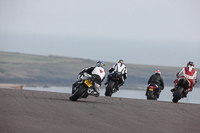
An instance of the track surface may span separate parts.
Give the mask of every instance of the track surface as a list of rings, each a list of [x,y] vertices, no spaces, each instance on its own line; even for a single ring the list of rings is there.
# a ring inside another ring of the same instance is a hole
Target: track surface
[[[89,97],[86,99],[82,99],[76,102],[68,101],[69,95],[70,94],[37,91],[33,91],[10,89],[0,89],[0,133],[72,133],[90,133],[94,132],[101,133],[144,133],[148,132],[171,133],[200,133],[200,105],[198,104],[175,103],[146,100],[139,100],[122,98],[102,97]]]

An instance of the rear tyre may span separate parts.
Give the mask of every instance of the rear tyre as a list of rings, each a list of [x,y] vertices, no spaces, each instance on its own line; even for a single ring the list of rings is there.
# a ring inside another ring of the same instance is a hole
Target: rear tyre
[[[86,93],[88,88],[84,85],[84,84],[80,86],[69,98],[70,100],[75,101],[76,101]]]
[[[178,89],[174,92],[172,101],[173,103],[177,103],[178,101],[179,100],[180,100],[183,93],[184,89],[183,87],[178,87]]]
[[[156,100],[157,98],[158,97],[154,95],[153,92],[154,91],[149,91],[147,95],[147,99],[150,100]]]
[[[105,95],[106,96],[112,96],[112,91],[114,87],[115,83],[116,82],[110,81],[109,82],[106,88]]]

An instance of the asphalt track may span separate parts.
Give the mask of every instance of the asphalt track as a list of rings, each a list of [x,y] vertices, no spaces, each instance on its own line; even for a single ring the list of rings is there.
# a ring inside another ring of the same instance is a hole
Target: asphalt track
[[[148,100],[129,99],[125,98],[101,97],[96,98],[91,96],[86,99],[81,99],[76,102],[69,101],[68,99],[70,94],[39,91],[22,90],[12,89],[0,89],[0,133],[94,133],[92,132],[101,133],[200,133],[200,105],[198,104],[179,103],[163,102]]]

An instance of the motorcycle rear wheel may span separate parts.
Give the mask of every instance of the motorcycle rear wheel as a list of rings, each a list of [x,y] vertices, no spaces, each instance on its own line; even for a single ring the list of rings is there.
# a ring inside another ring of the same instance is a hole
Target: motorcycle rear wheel
[[[86,93],[87,93],[87,89],[88,89],[86,85],[82,84],[69,98],[70,100],[75,101],[76,101],[80,98]]]
[[[112,96],[112,91],[114,87],[115,83],[116,82],[110,81],[109,82],[106,88],[105,95],[106,96]]]
[[[153,94],[153,91],[149,91],[147,95],[147,99],[150,100],[156,100],[157,98],[157,96]]]
[[[180,100],[183,93],[184,89],[183,87],[179,86],[177,90],[174,92],[172,101],[174,102],[172,103],[176,103]]]

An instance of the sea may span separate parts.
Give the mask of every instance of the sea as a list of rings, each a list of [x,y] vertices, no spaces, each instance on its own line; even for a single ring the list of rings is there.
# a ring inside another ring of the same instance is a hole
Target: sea
[[[131,89],[133,90],[127,89],[119,89],[119,91],[118,91],[111,96],[114,97],[124,98],[137,99],[147,99],[145,95],[146,91],[145,89]],[[179,103],[187,103],[200,104],[200,88],[196,88],[194,87],[192,92],[189,92],[187,96],[187,98],[182,98],[180,101],[179,99]],[[42,87],[27,87],[24,89],[28,90],[43,91],[53,92],[66,93],[71,93],[71,87],[50,87],[46,88]],[[158,100],[156,101],[163,101],[172,102],[172,95],[171,91],[170,91],[172,87],[165,87],[160,94],[160,96]],[[104,95],[105,91],[105,88],[101,88],[101,91],[100,96],[106,96]]]

